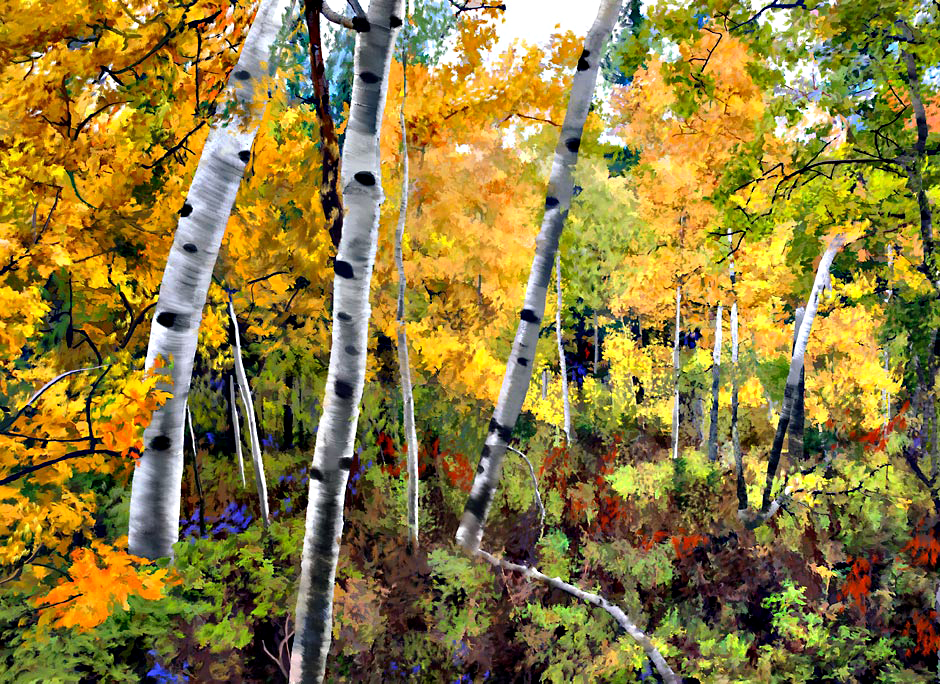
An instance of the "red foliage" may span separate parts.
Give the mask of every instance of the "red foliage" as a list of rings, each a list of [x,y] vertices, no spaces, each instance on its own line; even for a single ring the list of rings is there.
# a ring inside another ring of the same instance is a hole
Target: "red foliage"
[[[912,626],[916,633],[916,646],[914,651],[920,653],[925,656],[929,656],[937,652],[940,647],[940,636],[937,632],[936,627],[937,612],[931,609],[926,616],[920,613],[915,613],[907,622],[901,634],[905,636],[910,636]],[[909,658],[912,654],[912,649],[906,649],[905,656]]]
[[[925,520],[921,519],[911,540],[901,549],[901,553],[908,553],[911,557],[911,564],[917,566],[925,566],[936,567],[940,554],[940,542],[936,537],[934,527],[925,527]]]
[[[865,451],[876,451],[885,449],[887,445],[887,438],[892,432],[905,430],[907,426],[905,415],[911,402],[907,401],[892,419],[888,423],[886,427],[879,427],[867,433],[861,434],[852,431],[849,435],[850,438],[864,445]]]
[[[873,564],[878,560],[877,554],[873,554],[871,561],[863,557],[856,557],[853,562],[850,555],[848,558],[851,563],[851,570],[845,582],[843,590],[839,592],[839,601],[851,597],[858,607],[861,614],[865,614],[865,598],[871,593]]]

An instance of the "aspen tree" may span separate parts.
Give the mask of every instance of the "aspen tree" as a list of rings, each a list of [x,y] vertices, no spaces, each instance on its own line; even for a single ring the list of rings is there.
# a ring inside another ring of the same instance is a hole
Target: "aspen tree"
[[[366,17],[358,16],[352,100],[341,162],[343,198],[346,214],[334,267],[332,341],[327,381],[311,469],[299,591],[296,609],[296,630],[291,655],[290,683],[322,682],[331,640],[333,591],[343,523],[343,500],[351,466],[360,402],[364,386],[370,312],[370,286],[377,248],[379,211],[384,198],[381,182],[379,139],[387,92],[387,82],[396,31],[402,24],[402,0],[372,0]]]
[[[178,539],[182,473],[185,411],[202,313],[217,256],[242,177],[251,159],[251,151],[268,93],[262,82],[275,68],[272,50],[294,0],[262,0],[236,64],[229,77],[225,93],[236,106],[236,114],[213,123],[187,196],[183,202],[176,234],[167,261],[154,314],[145,365],[149,370],[159,356],[172,362],[167,380],[161,387],[173,395],[154,414],[144,434],[144,450],[132,479],[129,524],[129,552],[150,559],[172,556],[172,546]]]

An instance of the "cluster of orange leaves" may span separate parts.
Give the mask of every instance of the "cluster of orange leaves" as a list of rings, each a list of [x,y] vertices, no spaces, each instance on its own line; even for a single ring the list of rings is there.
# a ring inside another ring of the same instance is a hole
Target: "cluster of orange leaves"
[[[878,561],[878,555],[874,553],[870,559],[859,556],[853,559],[850,555],[847,560],[851,563],[851,569],[846,579],[843,589],[839,592],[838,599],[843,600],[851,597],[857,606],[861,614],[865,614],[865,599],[871,592],[873,567]]]
[[[161,599],[163,586],[180,583],[180,579],[169,576],[170,570],[165,568],[149,572],[138,570],[134,564],[148,565],[150,561],[129,554],[109,545],[94,541],[91,548],[78,548],[71,553],[72,564],[69,570],[69,579],[60,583],[46,595],[34,600],[35,605],[40,609],[39,627],[47,627],[76,628],[80,631],[88,631],[103,623],[118,605],[125,611],[129,609],[128,597],[136,595],[149,600]]]

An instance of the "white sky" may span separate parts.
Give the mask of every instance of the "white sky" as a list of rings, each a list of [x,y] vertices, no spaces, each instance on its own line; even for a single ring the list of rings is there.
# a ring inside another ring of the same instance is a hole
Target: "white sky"
[[[507,7],[503,13],[504,21],[500,25],[498,31],[500,38],[498,49],[505,47],[515,38],[521,38],[529,42],[541,44],[547,41],[550,35],[557,31],[572,30],[576,35],[584,36],[595,18],[600,4],[600,0],[503,0]],[[560,25],[560,29],[555,29],[556,25]]]

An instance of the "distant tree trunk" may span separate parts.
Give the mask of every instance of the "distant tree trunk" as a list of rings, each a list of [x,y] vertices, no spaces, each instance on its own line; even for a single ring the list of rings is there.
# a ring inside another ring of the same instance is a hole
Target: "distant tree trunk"
[[[888,286],[884,302],[886,309],[893,294],[892,284],[893,282],[893,250],[890,244],[886,248],[887,261],[889,269]],[[884,437],[887,438],[889,426],[891,418],[891,393],[887,390],[883,390],[883,398],[885,409]],[[883,351],[885,376],[888,376],[890,371],[890,353],[887,347]]]
[[[562,324],[562,308],[563,304],[561,274],[560,251],[557,251],[555,264],[556,276],[557,303],[556,312],[556,335],[559,354],[564,421],[563,428],[566,439],[566,446],[571,444],[571,428],[569,391],[567,377],[567,368],[563,343]]]
[[[832,239],[819,264],[811,293],[807,302],[804,316],[793,352],[786,384],[783,404],[768,464],[766,481],[762,501],[761,514],[768,514],[771,510],[773,481],[779,464],[783,442],[793,410],[804,360],[807,344],[818,305],[818,301],[825,282],[827,282],[831,265],[844,240],[844,236],[840,233]]]
[[[736,474],[736,491],[740,510],[746,511],[748,507],[748,500],[744,475],[743,460],[738,424],[738,351],[739,341],[737,307],[737,302],[733,300],[731,311],[730,322],[732,353],[731,379],[732,383],[731,398],[731,426],[732,446],[734,455]]]
[[[262,0],[226,87],[226,95],[251,115],[216,122],[210,130],[187,197],[180,211],[180,218],[163,277],[153,319],[145,366],[149,370],[158,358],[173,359],[172,368],[164,370],[173,380],[160,386],[172,397],[154,413],[144,435],[144,450],[132,479],[129,520],[129,552],[150,559],[172,556],[172,545],[178,540],[183,452],[184,416],[201,318],[216,258],[244,171],[251,159],[251,149],[260,123],[267,90],[254,91],[263,78],[274,71],[277,59],[271,54],[287,13],[292,6],[291,0]]]
[[[712,402],[710,416],[710,421],[708,451],[709,461],[716,461],[718,452],[718,418],[719,398],[722,333],[722,303],[717,306],[714,344],[712,374]]]
[[[346,214],[334,267],[332,337],[328,375],[311,470],[296,617],[296,630],[291,655],[290,683],[322,682],[331,640],[333,590],[343,524],[344,494],[354,454],[354,444],[365,377],[370,312],[370,287],[377,246],[380,206],[383,200],[379,142],[395,34],[402,23],[402,0],[371,0],[366,19],[360,18],[354,61],[355,78],[341,166]]]
[[[293,408],[294,386],[295,377],[293,371],[288,371],[285,378],[285,385],[287,396],[284,406],[283,415],[283,426],[282,449],[287,450],[292,449],[294,445],[294,419]]]
[[[194,483],[196,488],[199,505],[198,520],[199,518],[200,535],[206,536],[205,503],[205,499],[200,476],[198,458],[198,450],[193,426],[191,413],[187,402],[186,411],[186,415],[188,427],[193,454],[193,459],[192,463],[194,478]]]
[[[594,338],[594,343],[593,374],[596,378],[598,371],[600,340],[600,332],[598,322],[598,315],[595,309],[593,316]]]
[[[681,321],[680,317],[681,305],[681,285],[676,287],[676,308],[674,341],[673,358],[674,365],[672,433],[672,458],[677,460],[679,453],[680,402],[679,387],[680,364],[679,341]]]
[[[794,399],[793,412],[788,431],[788,453],[792,460],[801,460],[804,456],[804,434],[805,412],[804,406],[805,384],[805,365],[800,371],[799,382],[796,389],[796,395]],[[799,307],[795,313],[793,344],[794,350],[805,311],[804,307]]]
[[[596,19],[588,33],[572,84],[569,103],[554,157],[541,230],[536,240],[536,252],[526,288],[525,300],[494,416],[491,421],[470,495],[466,504],[456,536],[457,543],[471,554],[478,549],[491,502],[499,480],[502,461],[524,401],[532,374],[537,342],[553,265],[573,192],[571,169],[575,165],[605,43],[609,37],[620,8],[620,0],[603,0]]]
[[[542,380],[541,397],[544,401],[547,397],[548,379],[548,370],[543,369],[542,374]]]

